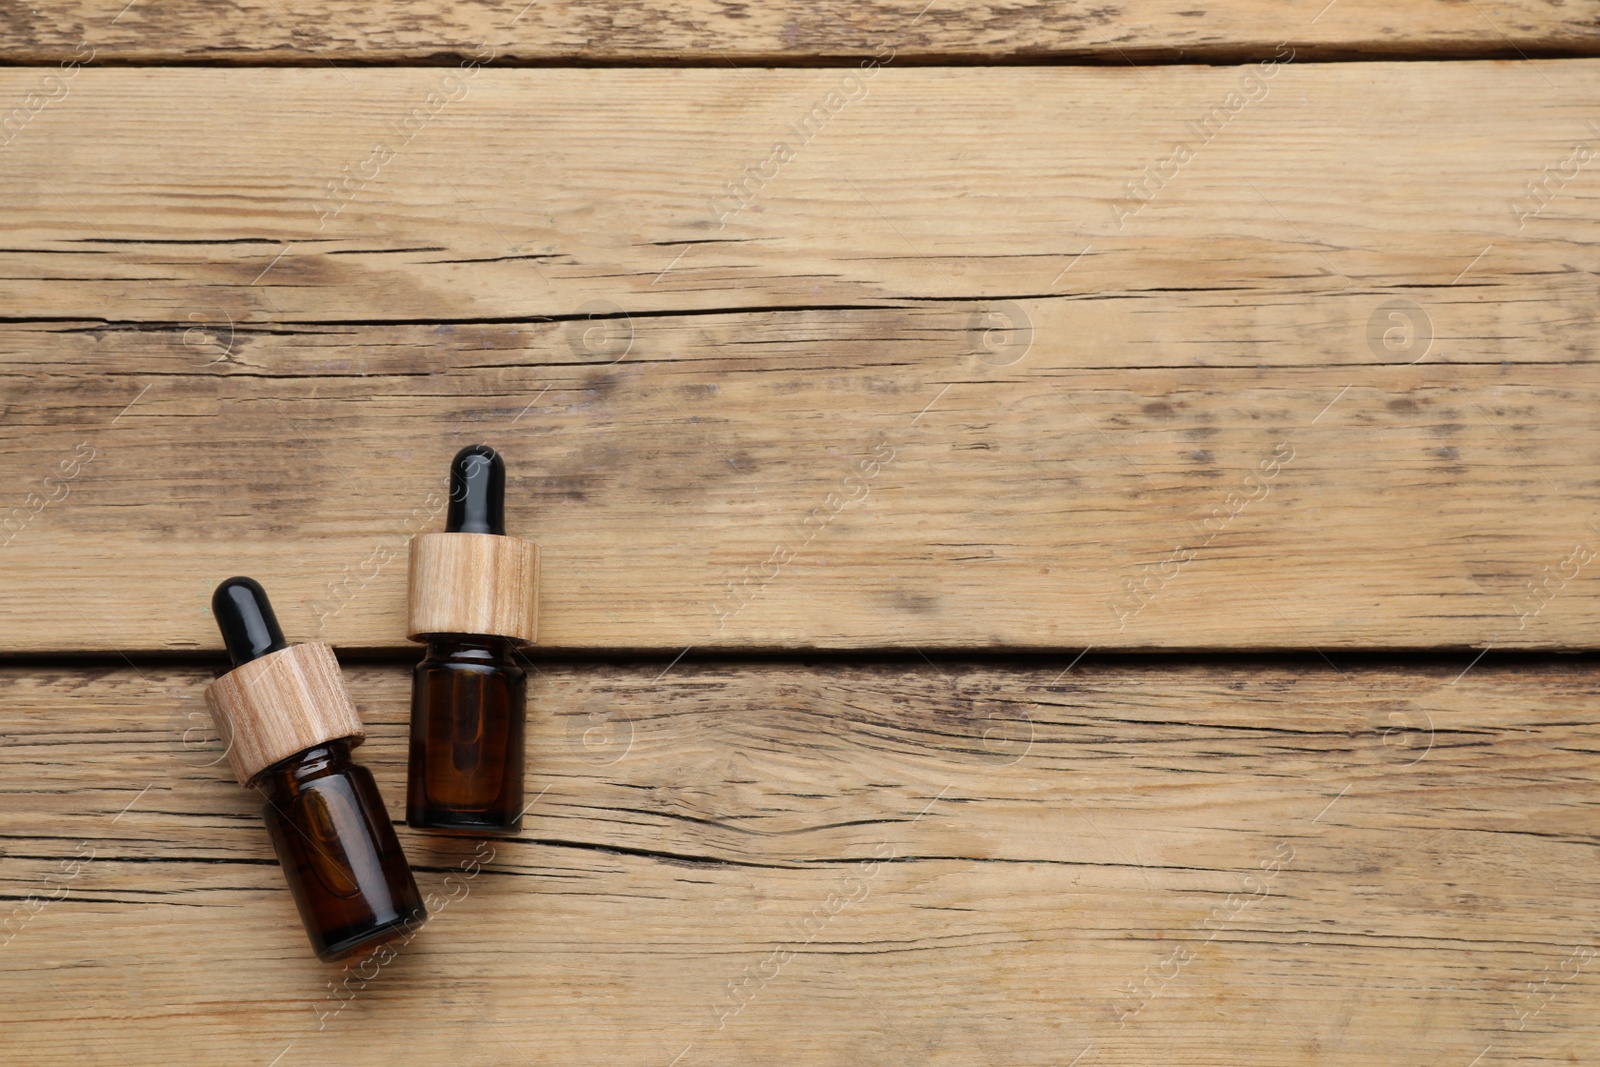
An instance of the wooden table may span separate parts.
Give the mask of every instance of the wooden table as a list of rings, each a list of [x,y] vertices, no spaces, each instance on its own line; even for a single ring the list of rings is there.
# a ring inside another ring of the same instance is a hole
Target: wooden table
[[[0,1061],[9,1064],[1191,1064],[1492,1065],[1590,1062],[1600,1045],[1597,833],[1600,574],[1600,8],[1595,1],[1312,0],[949,8],[905,2],[457,5],[70,1],[1,15],[0,556]],[[291,639],[333,642],[369,729],[361,755],[401,815],[412,647],[403,640],[406,540],[439,526],[448,457],[481,440],[508,456],[510,529],[543,545],[542,640],[531,656],[528,823],[520,838],[480,845],[399,829],[434,917],[385,967],[319,965],[309,952],[251,795],[232,784],[200,693],[224,662],[207,599],[218,580],[245,572],[268,586]]]

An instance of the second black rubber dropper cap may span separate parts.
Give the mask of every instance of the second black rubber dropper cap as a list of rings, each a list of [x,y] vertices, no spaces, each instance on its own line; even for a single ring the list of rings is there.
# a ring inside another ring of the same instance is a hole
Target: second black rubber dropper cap
[[[445,531],[459,532],[504,535],[505,462],[491,446],[479,444],[460,449],[451,464],[449,503]]]
[[[285,649],[288,645],[263,587],[253,579],[241,576],[227,579],[215,589],[212,600],[212,611],[235,668],[273,652]]]

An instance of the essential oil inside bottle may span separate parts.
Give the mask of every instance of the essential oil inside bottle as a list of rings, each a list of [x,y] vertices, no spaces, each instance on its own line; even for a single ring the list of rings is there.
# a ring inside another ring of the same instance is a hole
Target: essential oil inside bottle
[[[352,761],[349,742],[341,738],[302,752],[264,770],[252,781],[264,796],[263,816],[312,944],[320,959],[334,961],[402,934],[426,920],[426,910],[370,771]]]
[[[490,636],[436,635],[428,643],[425,659],[417,666],[414,678],[408,823],[429,828],[498,833],[518,833],[523,805],[525,730],[525,671],[515,664],[508,639]]]

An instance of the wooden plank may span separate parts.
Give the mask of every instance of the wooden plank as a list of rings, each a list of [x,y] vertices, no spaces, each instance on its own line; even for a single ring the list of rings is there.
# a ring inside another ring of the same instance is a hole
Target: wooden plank
[[[1261,67],[884,69],[865,82],[835,70],[484,70],[465,82],[441,70],[82,70],[61,103],[45,106],[4,150],[8,198],[4,317],[86,317],[111,321],[442,322],[590,315],[605,300],[629,314],[843,305],[898,306],[921,299],[1081,298],[1187,289],[1230,303],[1260,291],[1381,296],[1517,305],[1548,293],[1547,341],[1587,324],[1588,281],[1577,267],[1600,226],[1578,145],[1595,146],[1588,101],[1600,92],[1600,60],[1531,63],[1278,64],[1264,80]],[[1297,303],[1275,321],[1311,332],[1357,326],[1351,355],[1365,362],[1367,313],[1309,320]],[[0,99],[23,99],[40,84],[38,71],[0,71]],[[1469,352],[1498,361],[1497,332]],[[1435,322],[1439,343],[1474,340]]]
[[[41,494],[3,550],[1,646],[14,650],[188,650],[220,647],[208,600],[215,583],[242,571],[266,582],[289,633],[352,647],[403,647],[407,539],[442,525],[444,473],[455,449],[481,438],[509,457],[509,529],[542,543],[541,643],[551,647],[1139,647],[1469,645],[1582,647],[1600,635],[1600,606],[1592,588],[1594,529],[1597,380],[1591,365],[1130,369],[1075,368],[1070,350],[1034,353],[1021,375],[946,354],[918,359],[915,338],[964,321],[959,309],[927,309],[918,330],[899,313],[641,320],[628,363],[594,367],[563,354],[564,324],[460,328],[444,346],[430,327],[242,333],[229,364],[193,370],[178,331],[6,331],[0,343],[28,364],[0,453],[9,483]],[[63,462],[79,471],[53,492],[41,478]],[[785,336],[833,337],[805,352]],[[1176,543],[1196,551],[1163,567]]]
[[[1117,62],[1184,59],[1206,61],[1267,54],[1285,40],[1315,57],[1593,53],[1600,44],[1600,27],[1590,6],[1507,0],[1467,10],[1447,0],[1349,0],[1273,3],[1266,0],[1229,0],[1197,6],[1190,0],[1163,0],[1131,6],[1043,5],[929,5],[920,0],[738,6],[693,0],[667,7],[618,9],[615,5],[558,1],[537,4],[453,5],[431,0],[404,0],[377,11],[355,4],[308,0],[248,0],[224,13],[200,2],[125,5],[121,0],[75,0],[39,9],[15,7],[0,22],[0,50],[17,61],[52,62],[72,55],[80,42],[90,42],[101,61],[149,63],[183,61],[300,63],[430,61],[470,56],[488,44],[499,62],[789,63],[866,56],[890,47],[898,62],[1019,61],[1072,58]]]
[[[6,151],[12,190],[0,350],[7,386],[0,464],[23,524],[3,549],[1,647],[15,651],[217,648],[204,600],[215,580],[246,571],[269,582],[292,633],[361,648],[401,647],[399,555],[410,533],[440,521],[428,502],[455,447],[488,438],[512,457],[513,528],[546,546],[543,639],[560,648],[810,647],[1079,648],[1594,646],[1600,614],[1590,583],[1596,504],[1594,248],[1600,224],[1577,151],[1600,63],[1291,65],[1145,204],[1125,188],[1246,77],[1240,69],[885,71],[719,232],[704,199],[838,78],[830,71],[489,71],[319,231],[309,198],[440,75],[423,71],[333,71],[88,71]],[[1529,175],[1545,173],[1544,199],[1510,210]],[[64,486],[44,475],[93,452]],[[0,76],[16,92],[34,74]]]
[[[618,1064],[750,1062],[981,1062],[1004,1046],[1006,1063],[1318,1064],[1471,1063],[1553,1064],[1580,1061],[1600,1040],[1593,924],[1597,677],[1591,664],[1433,665],[1401,670],[1312,659],[1213,666],[1039,663],[1011,666],[704,664],[543,665],[532,683],[528,827],[470,879],[459,873],[478,845],[400,831],[425,891],[448,903],[375,978],[320,965],[309,955],[250,795],[233,784],[202,724],[205,672],[185,667],[8,669],[0,673],[0,837],[4,907],[29,910],[0,948],[6,1049],[19,1063],[164,1062],[176,1047],[198,1062],[574,1062],[599,1056]],[[371,732],[362,753],[397,815],[401,810],[408,672],[397,664],[347,671]]]

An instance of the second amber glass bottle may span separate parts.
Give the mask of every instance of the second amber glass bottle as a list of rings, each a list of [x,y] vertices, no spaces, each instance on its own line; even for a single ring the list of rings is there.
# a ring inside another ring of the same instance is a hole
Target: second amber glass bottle
[[[491,447],[479,445],[462,449],[452,462],[446,532],[418,535],[411,548],[408,632],[412,639],[426,642],[427,652],[414,674],[407,808],[409,825],[444,832],[483,834],[518,834],[524,809],[525,673],[516,661],[516,647],[536,639],[537,545],[504,535],[504,461]]]
[[[257,788],[265,799],[263,817],[315,953],[331,962],[402,935],[426,920],[426,910],[371,773],[351,760],[351,749],[365,737],[361,721],[345,689],[335,657],[326,643],[288,645],[260,584],[238,576],[217,586],[212,608],[235,668],[209,685],[205,695],[239,783]]]

